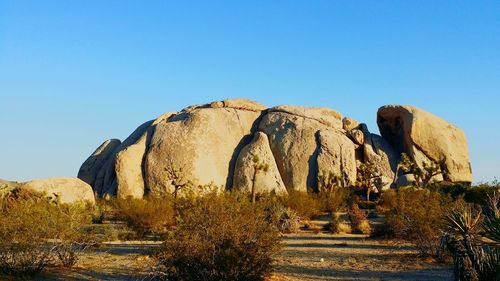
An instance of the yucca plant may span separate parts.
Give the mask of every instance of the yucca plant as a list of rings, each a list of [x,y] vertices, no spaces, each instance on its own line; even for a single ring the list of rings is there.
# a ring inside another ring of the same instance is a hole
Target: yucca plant
[[[484,236],[492,241],[492,243],[496,244],[497,246],[500,245],[500,217],[496,217],[498,218],[487,219],[484,221],[483,226],[484,232]]]
[[[454,275],[456,281],[469,280],[473,281],[492,280],[500,280],[500,252],[498,248],[500,235],[500,223],[499,218],[485,219],[480,211],[475,212],[469,207],[453,212],[446,216],[444,225],[447,232],[443,240],[446,247],[453,256],[454,262]],[[491,239],[491,244],[489,241],[485,242],[484,237]]]

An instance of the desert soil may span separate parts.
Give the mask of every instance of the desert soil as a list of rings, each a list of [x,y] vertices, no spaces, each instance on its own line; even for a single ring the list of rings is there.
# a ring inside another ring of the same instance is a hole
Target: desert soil
[[[369,239],[365,235],[353,234],[338,234],[334,235],[311,230],[283,236],[284,247],[276,261],[275,271],[269,281],[331,280],[453,280],[451,265],[447,264],[437,264],[431,261],[419,258],[417,252],[410,244],[393,241],[384,241]],[[114,242],[105,243],[100,247],[85,253],[73,270],[61,269],[51,269],[39,280],[149,280],[147,273],[151,261],[148,255],[158,247],[158,242],[134,241]],[[320,227],[326,220],[313,221],[313,225]]]

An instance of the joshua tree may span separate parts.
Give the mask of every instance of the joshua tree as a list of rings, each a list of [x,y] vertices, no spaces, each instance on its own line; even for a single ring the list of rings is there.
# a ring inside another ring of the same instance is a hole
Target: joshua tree
[[[429,162],[423,162],[422,168],[408,157],[407,153],[402,153],[401,158],[398,164],[398,170],[402,169],[405,173],[414,175],[415,179],[416,185],[420,187],[424,187],[428,185],[432,178],[442,172],[441,168],[439,164],[433,161]]]
[[[376,165],[369,163],[362,163],[358,166],[357,173],[357,185],[367,191],[366,192],[367,200],[370,201],[370,194],[373,187],[377,188],[377,185],[380,185],[381,177],[380,173]]]
[[[254,171],[252,179],[252,190],[251,188],[252,203],[255,203],[256,198],[256,194],[255,185],[257,175],[259,171],[267,172],[269,169],[269,165],[266,163],[262,163],[260,159],[257,155],[254,155],[252,160],[254,169]]]
[[[183,172],[183,168],[176,165],[171,161],[170,161],[169,165],[166,166],[164,170],[166,171],[168,178],[174,188],[174,190],[172,193],[174,199],[178,199],[177,198],[179,191],[185,189],[190,188],[194,185],[193,184],[187,177],[186,178]]]
[[[332,171],[328,172],[327,171],[323,171],[318,174],[318,188],[319,192],[332,192],[335,188],[340,187],[344,187],[345,185],[343,179]]]

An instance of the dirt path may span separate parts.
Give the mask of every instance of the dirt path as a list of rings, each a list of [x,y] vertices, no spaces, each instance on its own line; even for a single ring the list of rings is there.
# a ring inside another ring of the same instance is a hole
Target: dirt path
[[[409,244],[399,244],[392,242],[384,242],[368,239],[363,235],[346,234],[342,235],[334,235],[322,233],[303,232],[284,236],[284,247],[276,263],[276,271],[271,280],[276,281],[319,280],[452,280],[451,265],[437,265],[418,258],[416,251]],[[69,271],[54,269],[38,280],[148,280],[147,271],[149,260],[148,254],[158,246],[158,242],[119,242],[107,243],[100,247],[84,254],[75,268]]]
[[[129,241],[125,242],[114,242],[104,243],[101,247],[90,250],[82,255],[76,266],[70,270],[66,269],[52,269],[46,274],[39,279],[44,281],[53,280],[61,281],[64,280],[125,280],[129,281],[144,280],[149,280],[148,275],[148,270],[150,262],[149,254],[153,252],[158,246],[158,242],[136,241]]]
[[[405,244],[385,243],[366,238],[364,235],[356,235],[352,234],[340,235],[302,233],[288,235],[283,239],[286,245],[277,263],[276,274],[281,277],[287,277],[291,280],[453,280],[450,265],[438,265],[430,263],[418,258],[417,253],[411,245]]]

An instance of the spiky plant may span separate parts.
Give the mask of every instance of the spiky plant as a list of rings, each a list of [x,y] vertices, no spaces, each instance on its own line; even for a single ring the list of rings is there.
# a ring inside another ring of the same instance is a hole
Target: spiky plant
[[[446,246],[453,256],[454,260],[454,275],[456,281],[475,280],[500,280],[500,252],[498,248],[500,235],[500,223],[499,218],[489,219],[483,220],[483,216],[480,211],[476,213],[470,208],[464,208],[461,210],[452,212],[445,217],[445,229],[448,233],[444,238]],[[494,243],[485,243],[483,237],[491,239]]]
[[[487,219],[486,219],[483,224],[484,234],[485,237],[491,240],[494,244],[499,245],[500,245],[500,217],[495,218]]]

